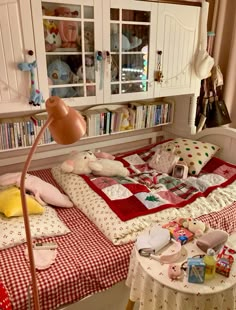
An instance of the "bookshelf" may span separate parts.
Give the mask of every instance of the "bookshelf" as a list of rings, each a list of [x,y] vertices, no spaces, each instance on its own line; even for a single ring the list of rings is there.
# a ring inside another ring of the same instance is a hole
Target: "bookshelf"
[[[174,102],[170,100],[157,100],[159,101],[147,102],[140,101],[129,103],[122,105],[102,105],[93,107],[80,112],[85,117],[87,125],[87,130],[86,135],[83,139],[93,137],[97,137],[125,132],[151,128],[170,124],[173,122],[174,106]],[[0,152],[8,150],[30,147],[33,143],[41,128],[47,120],[47,113],[38,113],[40,114],[29,115],[29,116],[0,119]],[[40,145],[48,145],[54,143],[53,139],[48,128],[47,128],[39,144]]]
[[[31,116],[11,118],[7,119],[0,119],[0,150],[16,149],[21,148],[28,147],[32,145],[41,128],[45,123],[47,118],[47,114],[36,114]],[[47,128],[39,144],[48,144],[54,141],[53,139],[48,128]]]
[[[132,130],[137,130],[151,128],[153,127],[171,124],[173,122],[174,108],[174,102],[170,100],[157,100],[159,101],[145,102],[140,101],[136,102],[128,103],[124,105],[117,106],[115,105],[103,105],[83,111],[83,114],[86,120],[87,124],[87,137],[100,136],[108,134],[112,134]]]

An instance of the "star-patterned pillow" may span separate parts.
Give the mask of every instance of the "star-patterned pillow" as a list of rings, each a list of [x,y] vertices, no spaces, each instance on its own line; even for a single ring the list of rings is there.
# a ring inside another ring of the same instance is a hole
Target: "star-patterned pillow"
[[[199,141],[188,139],[181,138],[177,138],[166,144],[166,150],[172,152],[173,150],[175,155],[179,156],[179,161],[182,161],[186,163],[189,169],[189,175],[198,175],[202,169],[207,163],[220,149],[220,147],[216,145],[210,143]]]

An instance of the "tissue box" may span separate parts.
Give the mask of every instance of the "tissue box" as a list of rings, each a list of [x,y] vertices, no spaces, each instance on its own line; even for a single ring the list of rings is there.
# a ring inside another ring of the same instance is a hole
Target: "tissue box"
[[[187,262],[188,266],[188,282],[193,283],[203,283],[205,279],[205,264],[201,258],[189,258]]]

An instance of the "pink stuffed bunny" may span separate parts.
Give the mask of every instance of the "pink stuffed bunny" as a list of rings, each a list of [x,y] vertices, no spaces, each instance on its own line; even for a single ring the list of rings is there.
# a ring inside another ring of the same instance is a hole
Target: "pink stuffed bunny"
[[[73,204],[66,195],[62,194],[58,189],[51,184],[33,175],[27,174],[25,181],[25,188],[29,191],[34,195],[36,200],[42,205],[48,204],[59,207],[67,207],[65,208],[73,207]],[[0,176],[0,186],[4,186],[15,185],[20,188],[21,173],[19,172],[17,173],[10,173]]]

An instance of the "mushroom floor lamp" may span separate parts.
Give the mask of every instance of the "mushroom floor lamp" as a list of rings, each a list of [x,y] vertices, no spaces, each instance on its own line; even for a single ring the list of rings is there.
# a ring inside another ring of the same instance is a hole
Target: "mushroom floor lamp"
[[[21,199],[22,205],[23,214],[26,236],[26,240],[28,251],[29,260],[32,283],[33,301],[35,310],[40,310],[39,294],[38,293],[37,281],[35,265],[33,251],[33,247],[30,228],[30,223],[28,213],[25,191],[25,178],[31,162],[32,157],[43,134],[46,128],[48,127],[53,137],[55,142],[59,144],[71,144],[77,141],[85,134],[86,130],[86,123],[84,119],[80,113],[74,109],[66,105],[62,99],[56,96],[52,96],[47,99],[46,104],[46,108],[48,115],[47,121],[46,122],[39,132],[30,150],[28,155],[22,172],[20,184]]]

